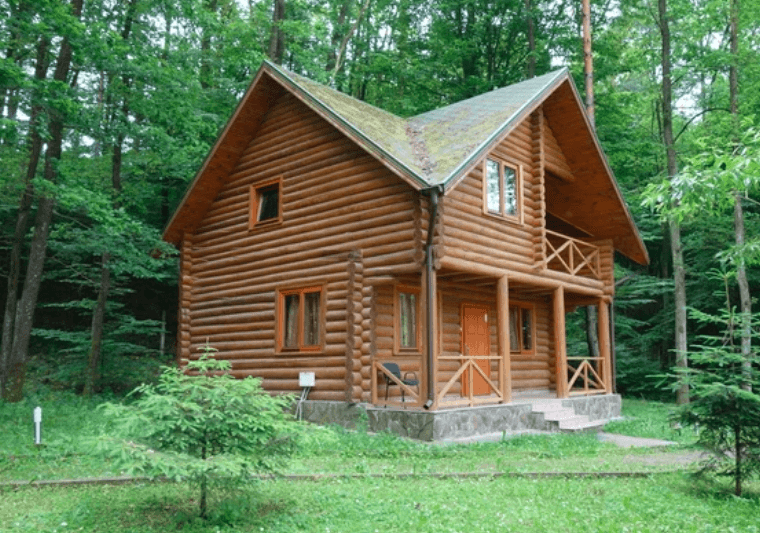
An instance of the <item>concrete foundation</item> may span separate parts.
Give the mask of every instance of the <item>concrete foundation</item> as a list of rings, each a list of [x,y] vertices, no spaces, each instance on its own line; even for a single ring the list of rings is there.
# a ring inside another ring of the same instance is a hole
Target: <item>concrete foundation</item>
[[[545,420],[542,413],[533,411],[533,399],[504,404],[432,411],[377,407],[364,404],[351,404],[343,402],[305,401],[303,405],[303,419],[319,424],[337,424],[347,428],[355,428],[361,419],[366,416],[368,430],[375,432],[387,431],[402,436],[423,441],[435,441],[465,439],[497,433],[516,433],[534,430],[545,431],[560,431],[557,422]],[[563,406],[574,409],[577,415],[586,415],[591,421],[604,421],[620,416],[621,408],[621,397],[615,394],[572,398],[561,400]]]

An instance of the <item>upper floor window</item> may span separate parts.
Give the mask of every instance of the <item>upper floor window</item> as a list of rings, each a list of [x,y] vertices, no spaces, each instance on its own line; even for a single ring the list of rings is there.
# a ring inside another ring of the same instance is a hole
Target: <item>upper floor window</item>
[[[279,326],[278,339],[278,346],[280,350],[289,350],[312,351],[321,349],[321,329],[322,287],[310,287],[299,289],[292,289],[279,291],[278,302],[278,322]]]
[[[517,304],[510,302],[509,306],[510,338],[510,352],[531,353],[534,351],[534,330],[533,307],[526,304]]]
[[[249,227],[252,228],[263,223],[276,222],[281,220],[281,178],[251,186],[250,195],[250,204]]]
[[[519,217],[521,197],[520,190],[520,177],[519,168],[498,160],[487,158],[485,162],[484,199],[486,213],[510,217]]]

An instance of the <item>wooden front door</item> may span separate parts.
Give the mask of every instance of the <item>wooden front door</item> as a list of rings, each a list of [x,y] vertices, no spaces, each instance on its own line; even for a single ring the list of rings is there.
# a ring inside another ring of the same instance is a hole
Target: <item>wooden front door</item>
[[[481,355],[486,356],[490,355],[490,335],[488,321],[488,308],[470,304],[463,304],[461,309],[462,323],[462,354],[467,355]],[[475,370],[472,377],[473,389],[473,395],[485,395],[490,393],[490,387],[483,377]],[[462,396],[468,395],[470,378],[468,370],[462,374]],[[490,360],[477,360],[476,363],[486,375],[490,377]]]

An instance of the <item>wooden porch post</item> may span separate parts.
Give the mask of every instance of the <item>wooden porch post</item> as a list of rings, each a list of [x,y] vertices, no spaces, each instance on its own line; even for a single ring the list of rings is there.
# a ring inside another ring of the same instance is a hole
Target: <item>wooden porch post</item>
[[[432,274],[430,278],[432,314],[431,324],[426,320],[424,321],[423,348],[423,354],[428,354],[428,344],[432,342],[432,350],[433,354],[432,361],[428,359],[427,355],[423,355],[422,359],[420,397],[420,403],[423,404],[432,396],[429,394],[431,386],[434,393],[437,376],[438,359],[437,340],[438,336],[437,327],[438,321],[437,316],[438,312],[437,305],[437,278],[435,269],[431,269]],[[421,276],[420,309],[427,310],[428,303],[427,288],[427,273],[424,268]],[[437,409],[438,397],[433,395],[434,402],[430,409]]]
[[[567,390],[568,378],[568,372],[566,348],[566,337],[564,294],[564,288],[560,286],[554,290],[553,297],[554,333],[556,360],[556,386],[558,398],[567,398],[569,391]]]
[[[509,332],[509,308],[508,285],[508,277],[505,275],[498,279],[497,286],[497,299],[498,339],[498,343],[501,368],[500,380],[502,388],[502,403],[510,403],[512,390],[511,383],[510,339]]]
[[[598,300],[598,326],[599,354],[601,358],[601,363],[600,376],[604,381],[605,390],[607,394],[612,394],[612,376],[611,345],[609,322],[609,312],[608,305],[603,298]]]

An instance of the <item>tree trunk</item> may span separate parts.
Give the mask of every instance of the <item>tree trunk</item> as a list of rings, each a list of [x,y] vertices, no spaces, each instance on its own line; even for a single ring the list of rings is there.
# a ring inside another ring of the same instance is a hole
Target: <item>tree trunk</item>
[[[583,18],[583,40],[584,62],[585,92],[586,90],[586,108],[587,114],[593,128],[595,128],[595,110],[593,80],[593,62],[591,32],[591,19],[590,0],[583,0],[582,4]]]
[[[584,62],[585,92],[586,90],[585,104],[586,110],[592,129],[595,129],[593,75],[593,66],[591,40],[590,9],[590,0],[583,0],[582,4],[583,18],[583,40]],[[586,306],[586,318],[585,322],[588,353],[590,357],[599,357],[599,351],[598,330],[596,317],[594,310],[591,306]]]
[[[200,76],[199,76],[201,88],[205,90],[211,86],[212,75],[211,68],[212,63],[211,52],[211,38],[212,32],[207,26],[202,29],[203,35],[201,42],[201,57]],[[204,3],[207,10],[215,16],[217,11],[217,0],[206,0]]]
[[[533,11],[532,3],[531,0],[525,0],[525,4],[527,25],[528,53],[527,73],[527,78],[533,78],[536,74],[536,57],[535,34]]]
[[[101,357],[101,349],[103,333],[103,327],[108,296],[110,288],[110,255],[106,252],[102,256],[101,278],[97,301],[93,314],[91,328],[91,346],[88,358],[88,365],[83,393],[84,396],[91,397],[94,393],[98,382]]]
[[[110,265],[111,255],[106,250],[101,257],[101,277],[96,306],[93,312],[91,327],[91,347],[88,356],[88,364],[83,395],[90,398],[94,393],[98,383],[102,356],[101,351],[106,308],[111,285]],[[121,175],[123,142],[125,137],[123,133],[119,133],[113,147],[112,158],[112,188],[116,199],[113,207],[118,207],[119,203],[118,196],[121,192]],[[121,37],[125,41],[129,39],[135,15],[137,0],[131,0],[127,12]],[[126,94],[120,109],[125,124],[128,120],[129,108]],[[124,88],[127,89],[131,86],[129,76],[123,74],[122,79]],[[118,114],[113,112],[114,120],[117,120]],[[216,6],[215,0],[212,5]]]
[[[344,37],[339,48],[335,62],[335,65],[331,75],[331,79],[333,82],[339,70],[340,70],[347,46],[349,41],[355,32],[363,17],[369,5],[370,0],[365,0],[354,23]]]
[[[325,70],[328,72],[332,72],[335,67],[337,58],[337,51],[342,40],[342,32],[351,2],[351,0],[343,0],[339,10],[337,19],[335,23],[331,37],[331,46],[328,55]]]
[[[23,396],[22,392],[25,379],[28,351],[37,299],[41,282],[54,204],[54,198],[44,195],[39,200],[35,224],[35,230],[32,240],[22,294],[18,304],[12,344],[7,360],[8,375],[3,394],[4,399],[11,402],[19,402]],[[49,133],[50,137],[45,157],[44,179],[53,183],[57,176],[57,165],[62,153],[64,118],[54,107],[50,112]],[[54,81],[65,82],[68,76],[73,51],[68,37],[63,37],[54,74]],[[81,15],[83,0],[71,0],[72,12],[77,19]]]
[[[585,320],[587,344],[589,357],[599,357],[598,323],[596,314],[593,306],[585,306]]]
[[[735,496],[742,496],[742,457],[741,434],[741,427],[737,425],[738,426],[734,426],[734,437],[735,471],[734,475],[735,479]]]
[[[269,58],[276,64],[282,64],[284,53],[284,33],[280,26],[285,17],[285,0],[274,0],[274,6],[268,53]]]
[[[34,196],[33,180],[36,174],[42,151],[43,142],[40,132],[38,121],[42,111],[39,93],[33,92],[33,100],[29,122],[30,126],[29,139],[29,158],[25,180],[25,189],[20,200],[10,257],[7,281],[7,293],[3,317],[2,336],[0,343],[0,396],[6,399],[6,386],[10,376],[11,353],[12,349],[18,308],[18,295],[23,244],[26,234]],[[48,68],[47,53],[49,42],[49,37],[42,37],[38,44],[35,71],[35,80],[39,81],[44,80]]]
[[[742,203],[742,195],[740,191],[734,191],[734,212],[735,244],[740,253],[737,259],[737,281],[739,288],[741,312],[740,316],[741,332],[741,351],[744,361],[741,366],[744,379],[742,386],[745,390],[752,391],[750,377],[752,372],[751,363],[752,344],[751,315],[752,311],[751,296],[742,249],[745,243],[745,232],[744,213]],[[739,128],[738,83],[738,32],[739,10],[738,0],[730,0],[730,51],[731,59],[729,73],[730,111],[732,116],[734,155],[738,155],[740,149]]]
[[[658,0],[659,22],[662,44],[662,103],[663,139],[666,151],[667,171],[669,178],[673,178],[678,172],[672,125],[673,115],[672,100],[671,58],[669,16],[667,10],[667,0]],[[675,312],[675,336],[676,366],[681,369],[688,369],[687,348],[686,284],[685,279],[685,268],[680,233],[680,225],[675,221],[670,221],[669,227],[673,265]],[[689,391],[684,379],[680,377],[680,383],[677,393],[677,403],[681,405],[689,402]]]

